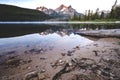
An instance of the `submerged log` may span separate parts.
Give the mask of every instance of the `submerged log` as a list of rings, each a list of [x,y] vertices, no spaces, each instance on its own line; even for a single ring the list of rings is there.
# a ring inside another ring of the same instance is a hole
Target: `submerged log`
[[[75,32],[77,34],[84,36],[88,36],[102,38],[111,37],[115,37],[120,38],[120,29],[109,29],[107,30],[87,30]]]

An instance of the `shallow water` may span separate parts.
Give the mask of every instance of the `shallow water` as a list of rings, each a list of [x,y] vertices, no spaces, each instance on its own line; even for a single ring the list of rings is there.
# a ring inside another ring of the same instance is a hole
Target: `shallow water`
[[[67,33],[60,31],[59,31],[52,33],[47,33],[46,35],[46,32],[42,33],[37,33],[21,36],[16,37],[4,38],[0,38],[0,54],[4,53],[5,52],[13,51],[22,50],[22,51],[32,49],[38,49],[42,48],[43,49],[52,50],[54,47],[54,50],[60,51],[63,50],[70,50],[75,47],[77,46],[81,46],[81,47],[86,45],[92,43],[93,41],[79,35],[72,33],[67,34]]]

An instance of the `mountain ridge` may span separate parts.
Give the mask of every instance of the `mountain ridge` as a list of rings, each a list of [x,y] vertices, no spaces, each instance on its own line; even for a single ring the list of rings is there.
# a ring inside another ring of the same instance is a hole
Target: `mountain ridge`
[[[36,9],[40,11],[44,12],[44,13],[56,18],[64,18],[68,18],[68,19],[74,16],[83,16],[83,14],[78,12],[73,8],[72,7],[71,5],[67,6],[66,6],[62,4],[57,8],[55,9],[49,9],[43,6],[37,7]],[[55,14],[57,15],[54,15]],[[57,16],[58,17],[56,17],[56,16]]]

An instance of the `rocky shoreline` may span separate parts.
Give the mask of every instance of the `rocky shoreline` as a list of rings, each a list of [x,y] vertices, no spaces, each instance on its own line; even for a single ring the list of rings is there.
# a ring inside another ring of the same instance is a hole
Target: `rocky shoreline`
[[[53,49],[49,51],[45,50],[40,48],[39,50],[37,49],[31,49],[27,51],[24,51],[21,53],[21,49],[20,52],[21,54],[17,54],[19,53],[19,51],[14,51],[6,52],[6,55],[0,55],[0,80],[119,80],[120,78],[120,52],[120,39],[118,38],[100,38],[100,39],[88,45],[81,47],[82,46],[77,46],[75,47],[71,50],[68,51],[56,52],[53,47]]]

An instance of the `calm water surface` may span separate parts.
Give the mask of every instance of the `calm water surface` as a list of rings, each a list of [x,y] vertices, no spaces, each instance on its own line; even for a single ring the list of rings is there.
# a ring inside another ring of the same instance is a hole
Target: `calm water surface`
[[[13,51],[24,49],[36,49],[34,48],[38,49],[41,48],[45,49],[49,49],[50,50],[54,48],[54,49],[59,50],[69,50],[77,46],[81,46],[81,47],[88,44],[92,43],[93,41],[79,35],[73,33],[69,33],[69,34],[66,32],[61,31],[57,31],[52,33],[50,33],[46,31],[47,32],[35,33],[26,35],[14,37],[4,38],[0,38],[0,52],[1,54],[5,52],[8,52],[12,50]]]
[[[81,47],[89,44],[93,42],[93,41],[85,37],[75,34],[74,35],[74,31],[82,29],[86,30],[90,30],[107,29],[118,29],[120,28],[119,24],[101,25],[100,23],[99,25],[93,24],[83,24],[81,25],[77,24],[71,25],[73,24],[62,24],[60,25],[56,24],[52,25],[38,24],[11,24],[7,23],[9,24],[0,24],[0,38],[0,54],[4,53],[5,52],[21,50],[22,51],[32,48],[34,49],[34,48],[38,49],[40,48],[52,50],[54,47],[54,49],[63,50],[69,50],[77,46],[81,46]]]

